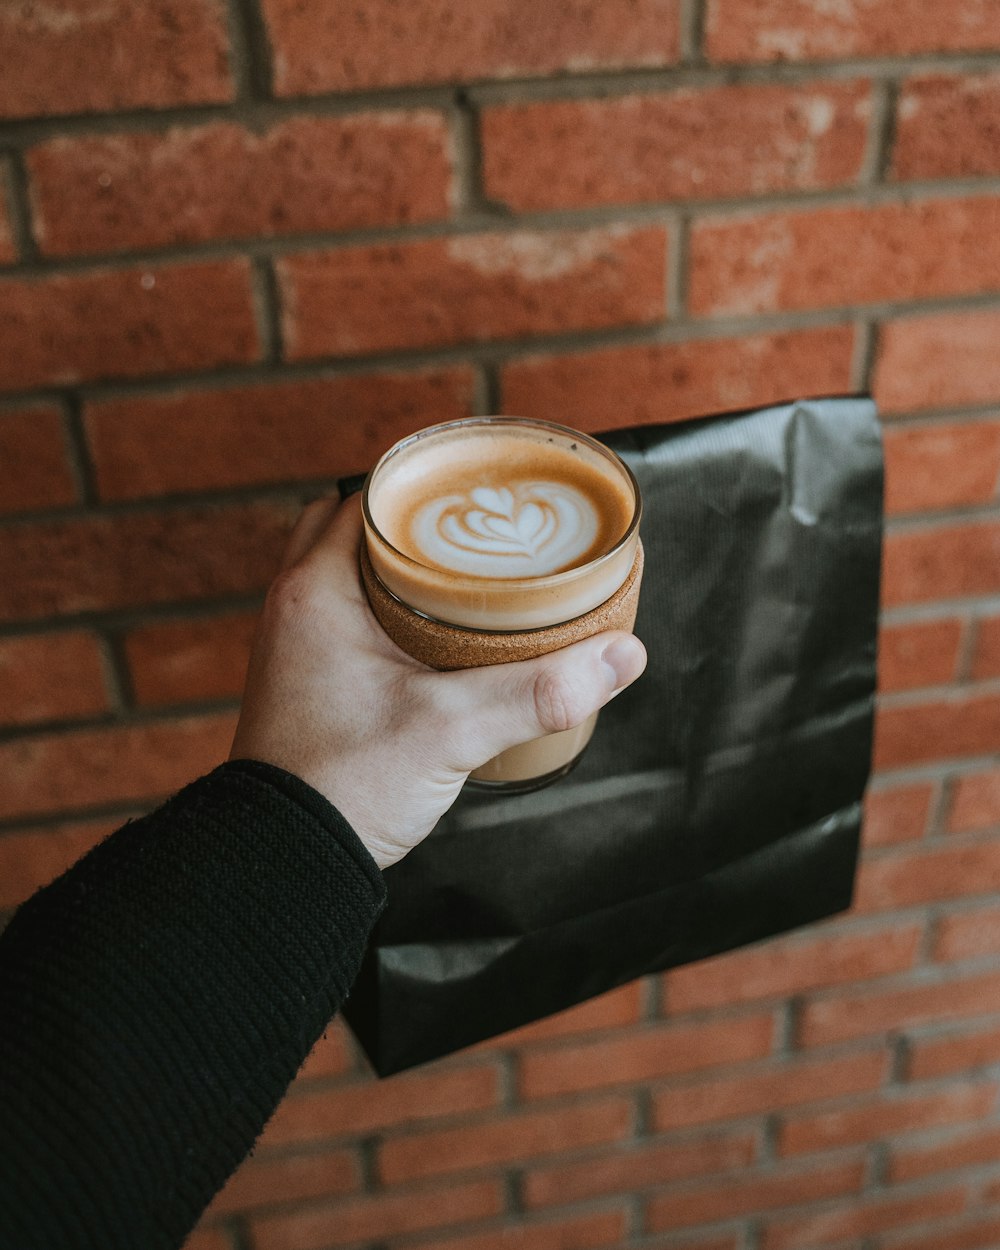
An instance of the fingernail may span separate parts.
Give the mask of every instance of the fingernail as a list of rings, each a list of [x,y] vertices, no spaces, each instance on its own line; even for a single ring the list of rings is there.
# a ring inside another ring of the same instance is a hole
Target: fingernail
[[[602,653],[601,658],[607,670],[610,689],[617,690],[633,681],[642,671],[645,664],[645,653],[641,644],[635,637],[618,638],[608,645]]]

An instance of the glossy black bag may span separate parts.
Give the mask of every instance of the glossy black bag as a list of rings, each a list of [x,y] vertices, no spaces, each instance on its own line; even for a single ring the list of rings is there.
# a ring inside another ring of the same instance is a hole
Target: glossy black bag
[[[555,1012],[641,976],[693,961],[820,919],[849,906],[854,882],[863,795],[871,760],[882,517],[882,447],[874,404],[864,397],[801,401],[752,412],[615,431],[602,438],[628,462],[642,486],[646,563],[636,630],[650,654],[645,676],[602,711],[594,738],[577,768],[565,779],[535,794],[499,798],[467,790],[429,838],[386,874],[390,899],[343,1012],[379,1075],[388,1075]]]

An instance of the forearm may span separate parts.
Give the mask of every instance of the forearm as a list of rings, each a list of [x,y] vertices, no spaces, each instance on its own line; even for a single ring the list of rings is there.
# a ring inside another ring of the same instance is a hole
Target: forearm
[[[0,1061],[6,1106],[0,1120],[0,1247],[166,1248],[179,1246],[212,1196],[248,1151],[314,1042],[340,1004],[356,973],[366,939],[385,899],[378,868],[348,826],[319,795],[290,776],[260,765],[235,762],[199,780],[155,813],[120,830],[18,912],[0,942]]]

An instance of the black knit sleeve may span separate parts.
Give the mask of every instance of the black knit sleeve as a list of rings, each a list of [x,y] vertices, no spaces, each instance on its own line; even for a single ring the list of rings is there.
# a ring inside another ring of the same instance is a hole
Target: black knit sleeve
[[[385,893],[380,871],[353,831],[323,797],[290,773],[253,761],[226,764],[191,785],[152,814],[117,831],[18,911],[0,941],[0,1243],[3,1250],[173,1250],[180,1246],[212,1197],[248,1152],[303,1060],[348,991]]]

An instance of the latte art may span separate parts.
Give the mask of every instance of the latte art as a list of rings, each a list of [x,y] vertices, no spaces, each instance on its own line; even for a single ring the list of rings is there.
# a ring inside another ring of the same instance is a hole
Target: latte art
[[[467,492],[451,494],[430,501],[418,510],[411,524],[411,539],[424,558],[452,572],[494,578],[540,577],[572,567],[593,547],[601,522],[591,499],[565,482],[541,481],[516,481],[501,487],[477,486]]]

